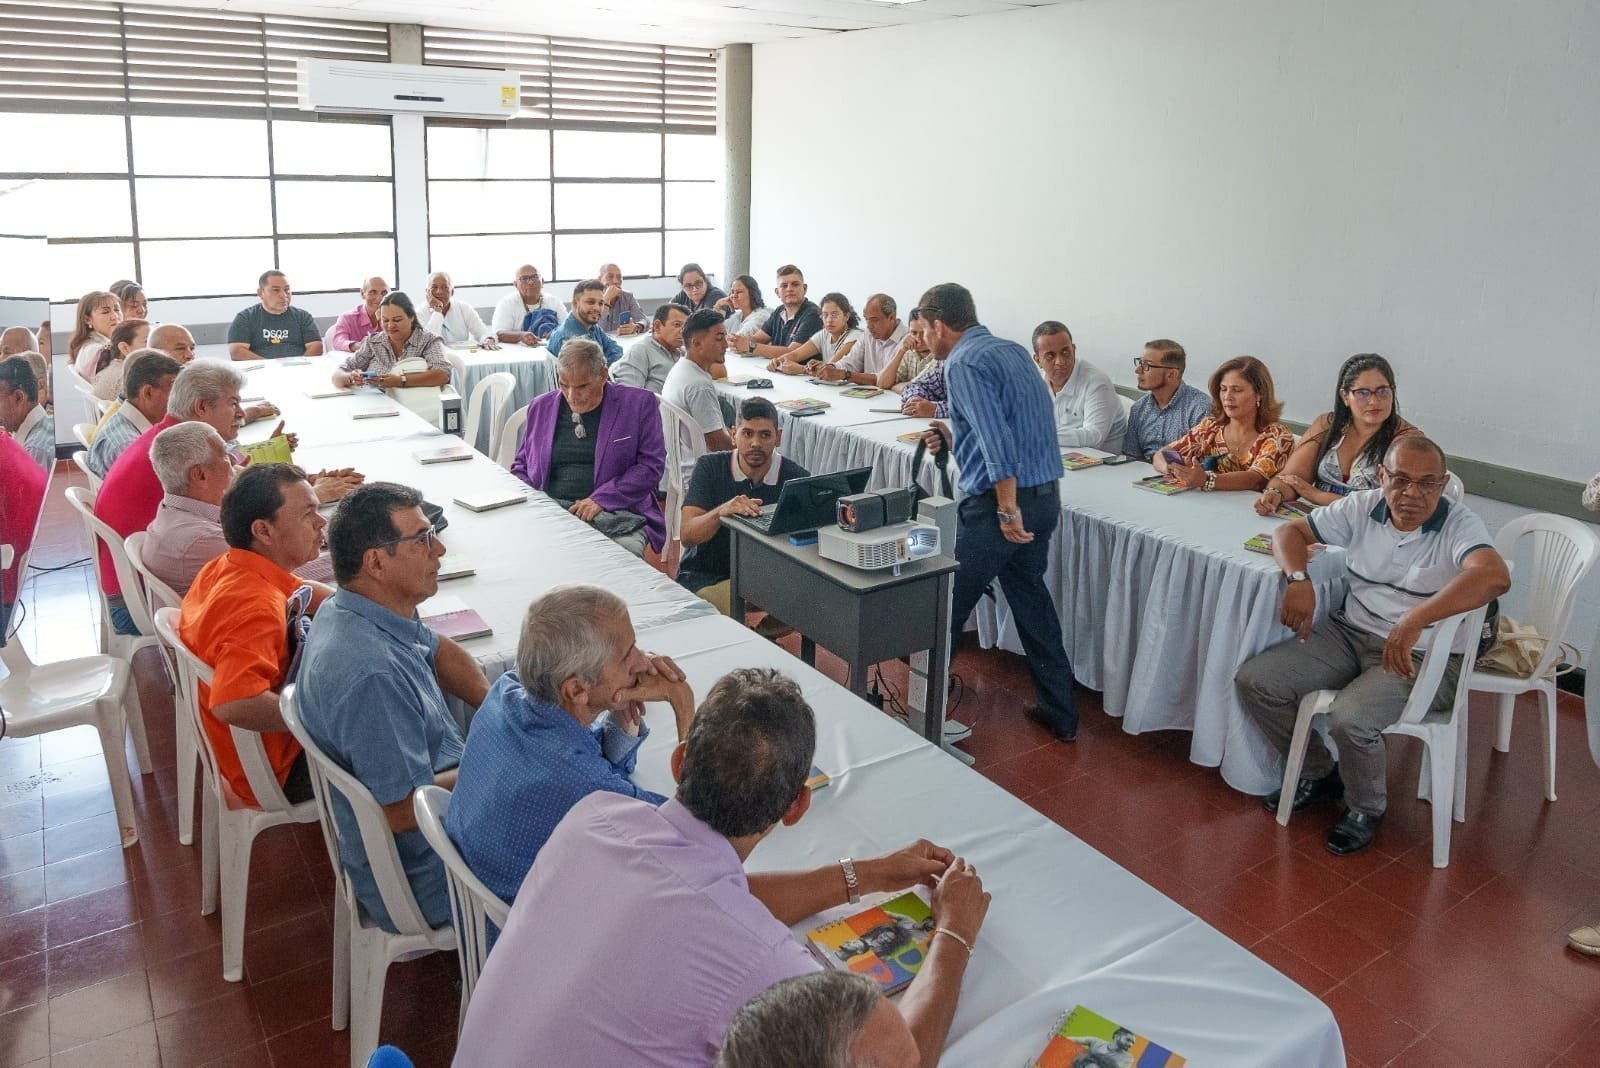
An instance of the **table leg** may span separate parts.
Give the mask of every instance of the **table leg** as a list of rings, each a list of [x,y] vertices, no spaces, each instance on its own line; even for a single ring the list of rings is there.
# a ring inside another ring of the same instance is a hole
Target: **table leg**
[[[815,652],[816,646],[814,641],[802,633],[801,637],[800,656],[802,662],[809,666],[815,666]]]
[[[742,626],[746,626],[746,607],[743,596],[740,576],[741,572],[743,554],[741,550],[742,538],[736,531],[730,531],[730,568],[729,615]]]
[[[853,653],[848,663],[850,675],[849,680],[849,687],[852,693],[865,700],[867,696],[867,683],[870,666],[860,656],[858,652]]]
[[[951,649],[951,624],[950,619],[953,578],[949,573],[940,578],[940,586],[935,614],[936,634],[929,658],[927,708],[922,726],[923,736],[969,766],[975,763],[974,757],[952,746],[944,744],[943,735],[949,688]]]

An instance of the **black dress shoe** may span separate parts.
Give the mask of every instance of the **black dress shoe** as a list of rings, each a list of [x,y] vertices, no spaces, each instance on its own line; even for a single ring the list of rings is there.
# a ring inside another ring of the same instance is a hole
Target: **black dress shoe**
[[[1077,731],[1076,723],[1067,728],[1048,719],[1037,706],[1030,706],[1025,711],[1026,718],[1050,732],[1056,740],[1069,743],[1075,742]]]
[[[1326,799],[1338,799],[1343,796],[1344,786],[1336,768],[1320,779],[1301,778],[1296,785],[1291,812],[1298,812],[1318,801]],[[1263,806],[1270,811],[1277,812],[1281,798],[1281,789],[1262,798]]]
[[[1383,815],[1370,815],[1350,810],[1332,830],[1327,840],[1326,847],[1330,853],[1341,856],[1352,854],[1371,846],[1383,821]]]

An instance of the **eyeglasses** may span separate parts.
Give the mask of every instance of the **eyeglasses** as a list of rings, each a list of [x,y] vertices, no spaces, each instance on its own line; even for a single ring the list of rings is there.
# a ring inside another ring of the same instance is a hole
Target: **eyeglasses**
[[[1375,389],[1360,388],[1347,391],[1351,397],[1360,403],[1364,404],[1375,398],[1381,401],[1387,401],[1393,397],[1394,391],[1392,387],[1386,386]]]
[[[408,542],[421,542],[425,550],[432,551],[439,533],[432,524],[418,532],[382,543],[378,547],[395,547]]]
[[[1148,363],[1141,357],[1135,357],[1132,362],[1136,371],[1146,371],[1176,369],[1166,365]]]
[[[1398,493],[1404,494],[1414,489],[1425,496],[1441,492],[1448,484],[1448,478],[1416,480],[1403,476],[1384,473],[1389,485]]]
[[[530,275],[518,275],[515,280],[520,283],[528,284],[541,281],[539,274],[532,274]]]

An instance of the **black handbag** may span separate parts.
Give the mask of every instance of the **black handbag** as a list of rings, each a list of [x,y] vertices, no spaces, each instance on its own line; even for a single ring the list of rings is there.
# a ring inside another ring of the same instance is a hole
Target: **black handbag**
[[[919,502],[933,494],[922,488],[919,478],[921,466],[927,451],[926,438],[919,438],[914,455],[911,468],[910,485],[915,501]],[[933,457],[932,461],[938,472],[940,495],[953,500],[954,496],[948,466],[950,450],[947,443],[945,447],[940,449]]]

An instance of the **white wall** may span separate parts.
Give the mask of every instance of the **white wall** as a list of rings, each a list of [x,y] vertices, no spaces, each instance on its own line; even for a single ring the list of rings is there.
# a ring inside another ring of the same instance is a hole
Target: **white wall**
[[[883,288],[908,305],[931,283],[958,279],[972,288],[988,325],[1023,341],[1041,318],[1061,318],[1074,328],[1082,353],[1126,384],[1142,341],[1168,335],[1187,345],[1199,379],[1223,358],[1247,352],[1270,363],[1291,417],[1307,420],[1330,403],[1337,364],[1353,351],[1381,351],[1397,365],[1405,413],[1455,454],[1583,481],[1600,465],[1600,450],[1589,431],[1600,394],[1593,356],[1600,306],[1600,5],[1590,0],[1085,0],[1035,10],[755,46],[752,260],[764,283],[774,265],[791,260],[806,268],[813,297],[836,287],[856,299]]]

